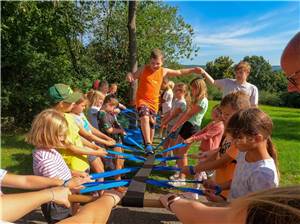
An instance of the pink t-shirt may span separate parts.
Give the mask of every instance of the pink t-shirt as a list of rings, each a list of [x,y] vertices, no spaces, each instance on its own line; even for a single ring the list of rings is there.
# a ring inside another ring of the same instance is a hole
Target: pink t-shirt
[[[216,149],[219,147],[224,131],[224,126],[223,122],[219,121],[220,122],[213,122],[209,123],[206,127],[198,132],[194,135],[194,139],[197,141],[201,141],[201,143],[200,147],[202,151],[207,151],[211,150]]]

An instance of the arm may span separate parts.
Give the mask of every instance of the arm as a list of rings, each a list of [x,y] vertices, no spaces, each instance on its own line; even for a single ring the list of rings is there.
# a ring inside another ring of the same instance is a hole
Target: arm
[[[124,129],[119,128],[115,128],[111,127],[106,130],[108,132],[106,133],[113,134],[125,134],[125,133]]]
[[[68,197],[71,193],[69,189],[67,188],[58,187],[58,188],[45,189],[45,190],[34,192],[14,194],[6,194],[1,196],[1,204],[6,206],[1,206],[2,214],[2,219],[6,221],[13,222],[41,205],[50,201],[53,201],[58,204],[65,205],[66,207],[70,207],[70,202],[68,201]]]
[[[111,146],[115,144],[115,140],[106,135],[97,129],[95,128],[91,125],[90,126],[90,127],[92,131],[92,133],[100,138],[104,139],[102,140],[106,142],[102,143],[108,146]]]
[[[97,147],[97,149],[95,150],[87,147],[83,148],[72,145],[68,145],[66,148],[69,150],[71,150],[74,154],[81,155],[93,155],[98,156],[102,157],[100,156],[104,156],[108,153],[100,147],[95,145],[93,145]]]
[[[142,73],[144,69],[144,65],[143,67],[140,67],[137,71],[133,73],[129,72],[126,77],[126,80],[131,83],[132,82],[139,78]]]
[[[103,144],[105,145],[110,144],[107,141],[102,139],[91,133],[87,131],[81,126],[79,126],[79,132],[80,136],[81,136],[86,139],[90,141],[93,141],[99,144]],[[87,146],[91,147],[92,148],[89,143]],[[85,144],[86,145],[86,142]]]
[[[228,219],[230,212],[229,213],[230,208],[228,207],[209,207],[199,202],[183,199],[179,199],[171,204],[170,208],[172,212],[174,212],[177,218],[183,223],[193,224],[220,223],[218,224],[230,223]],[[164,206],[167,207],[166,198],[169,195],[165,195],[160,198],[161,201]]]
[[[176,108],[176,109],[171,111],[163,122],[165,124],[167,124],[181,113],[183,112],[181,108]]]
[[[182,76],[194,73],[199,74],[201,74],[203,70],[201,67],[195,67],[193,68],[189,68],[176,70],[165,68],[164,69],[164,76],[173,77]]]
[[[213,125],[214,126],[212,126],[205,128],[205,131],[200,131],[194,135],[194,141],[199,141],[209,139],[215,136],[220,135],[223,133],[223,129]]]
[[[111,193],[105,192],[104,195],[95,201],[88,204],[80,208],[79,212],[74,215],[74,216],[61,221],[59,224],[65,224],[70,223],[68,224],[83,223],[95,223],[93,224],[100,223],[107,223],[107,221],[110,215],[112,209],[120,200],[122,196],[119,192],[115,191],[111,191]]]
[[[172,132],[174,132],[175,131],[187,121],[195,114],[199,113],[202,109],[199,105],[194,105],[189,109],[181,116],[177,122],[173,127],[171,131]]]
[[[196,173],[203,171],[206,171],[218,169],[223,167],[227,164],[231,162],[234,159],[231,157],[226,153],[222,155],[221,158],[218,159],[213,161],[209,161],[198,164],[195,168]]]
[[[27,189],[32,189],[32,190],[52,187],[59,186],[63,185],[64,181],[59,179],[54,178],[50,178],[38,176],[30,175],[24,175],[6,174],[3,179],[2,181],[2,185],[6,187],[16,188]]]

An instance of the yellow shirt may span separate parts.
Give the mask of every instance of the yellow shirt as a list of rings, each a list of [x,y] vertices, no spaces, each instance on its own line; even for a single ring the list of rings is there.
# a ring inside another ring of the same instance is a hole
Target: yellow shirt
[[[70,170],[82,171],[83,172],[89,169],[89,164],[86,155],[78,155],[67,149],[62,149],[60,152],[62,155],[67,165],[69,166]],[[65,113],[64,114],[64,115],[68,123],[68,125],[67,140],[72,144],[78,147],[83,147],[83,142],[82,144],[81,138],[79,134],[79,129],[75,122],[74,118],[71,114]]]

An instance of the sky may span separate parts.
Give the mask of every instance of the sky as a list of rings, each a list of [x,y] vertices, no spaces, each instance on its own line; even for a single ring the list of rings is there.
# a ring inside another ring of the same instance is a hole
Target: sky
[[[255,55],[262,56],[273,65],[279,65],[281,53],[288,42],[296,33],[300,31],[300,0],[296,1],[223,1],[163,1],[167,4],[178,7],[178,14],[183,17],[185,22],[193,26],[195,34],[193,38],[193,44],[200,48],[200,53],[193,60],[187,59],[182,59],[179,63],[186,64],[197,64],[204,65],[220,56],[229,56],[236,62],[242,60],[244,56],[250,56]]]

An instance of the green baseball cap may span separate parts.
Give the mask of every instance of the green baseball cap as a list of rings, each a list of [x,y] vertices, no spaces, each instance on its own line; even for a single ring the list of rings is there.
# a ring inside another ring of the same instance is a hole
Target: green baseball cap
[[[73,92],[73,91],[70,87],[70,86],[63,84],[56,84],[48,89],[49,93],[49,94],[53,102],[56,103],[63,101],[69,103],[74,103],[78,101],[82,96],[82,93],[78,92]]]

